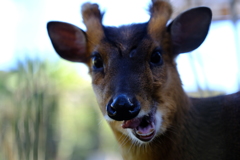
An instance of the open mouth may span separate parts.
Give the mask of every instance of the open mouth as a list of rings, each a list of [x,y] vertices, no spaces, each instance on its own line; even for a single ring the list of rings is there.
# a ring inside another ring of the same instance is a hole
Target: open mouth
[[[148,142],[152,140],[155,135],[156,131],[156,127],[154,115],[152,112],[142,117],[138,118],[136,118],[129,120],[123,122],[122,126],[125,130],[127,128],[132,129],[133,134],[140,140],[146,142]]]

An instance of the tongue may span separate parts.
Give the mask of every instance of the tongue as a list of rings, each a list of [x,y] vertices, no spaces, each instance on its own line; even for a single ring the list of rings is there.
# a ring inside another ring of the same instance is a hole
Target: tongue
[[[133,129],[139,126],[142,120],[142,118],[138,118],[129,120],[123,122],[122,127],[123,128],[132,128]]]
[[[141,136],[141,138],[145,137],[149,135],[155,131],[155,123],[154,125],[152,117],[143,117],[141,118],[137,118],[129,120],[123,122],[122,127],[123,128],[125,129],[128,128],[134,129],[137,134],[137,135]]]

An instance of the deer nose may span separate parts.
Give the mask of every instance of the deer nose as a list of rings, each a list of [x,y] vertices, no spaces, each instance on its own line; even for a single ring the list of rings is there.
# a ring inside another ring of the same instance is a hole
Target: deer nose
[[[122,94],[117,96],[114,99],[110,100],[110,101],[107,106],[107,113],[109,117],[115,120],[119,121],[128,120],[133,118],[137,116],[140,110],[140,106],[139,103],[136,98],[131,98],[131,99],[127,96]]]

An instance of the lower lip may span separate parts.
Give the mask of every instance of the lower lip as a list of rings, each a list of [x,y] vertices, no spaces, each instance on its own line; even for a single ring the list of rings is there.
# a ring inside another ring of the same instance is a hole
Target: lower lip
[[[137,132],[136,134],[134,130],[134,135],[140,140],[146,142],[148,142],[152,140],[155,134],[155,131],[149,135],[148,136],[144,136],[138,135]]]

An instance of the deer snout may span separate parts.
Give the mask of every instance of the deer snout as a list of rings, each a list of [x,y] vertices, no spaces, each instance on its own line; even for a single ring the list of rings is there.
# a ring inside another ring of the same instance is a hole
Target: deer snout
[[[140,111],[141,107],[140,107],[139,103],[136,98],[130,98],[129,96],[122,94],[121,94],[110,100],[106,108],[107,109],[107,113],[109,117],[115,120],[119,121],[128,120],[132,119],[137,116]]]

